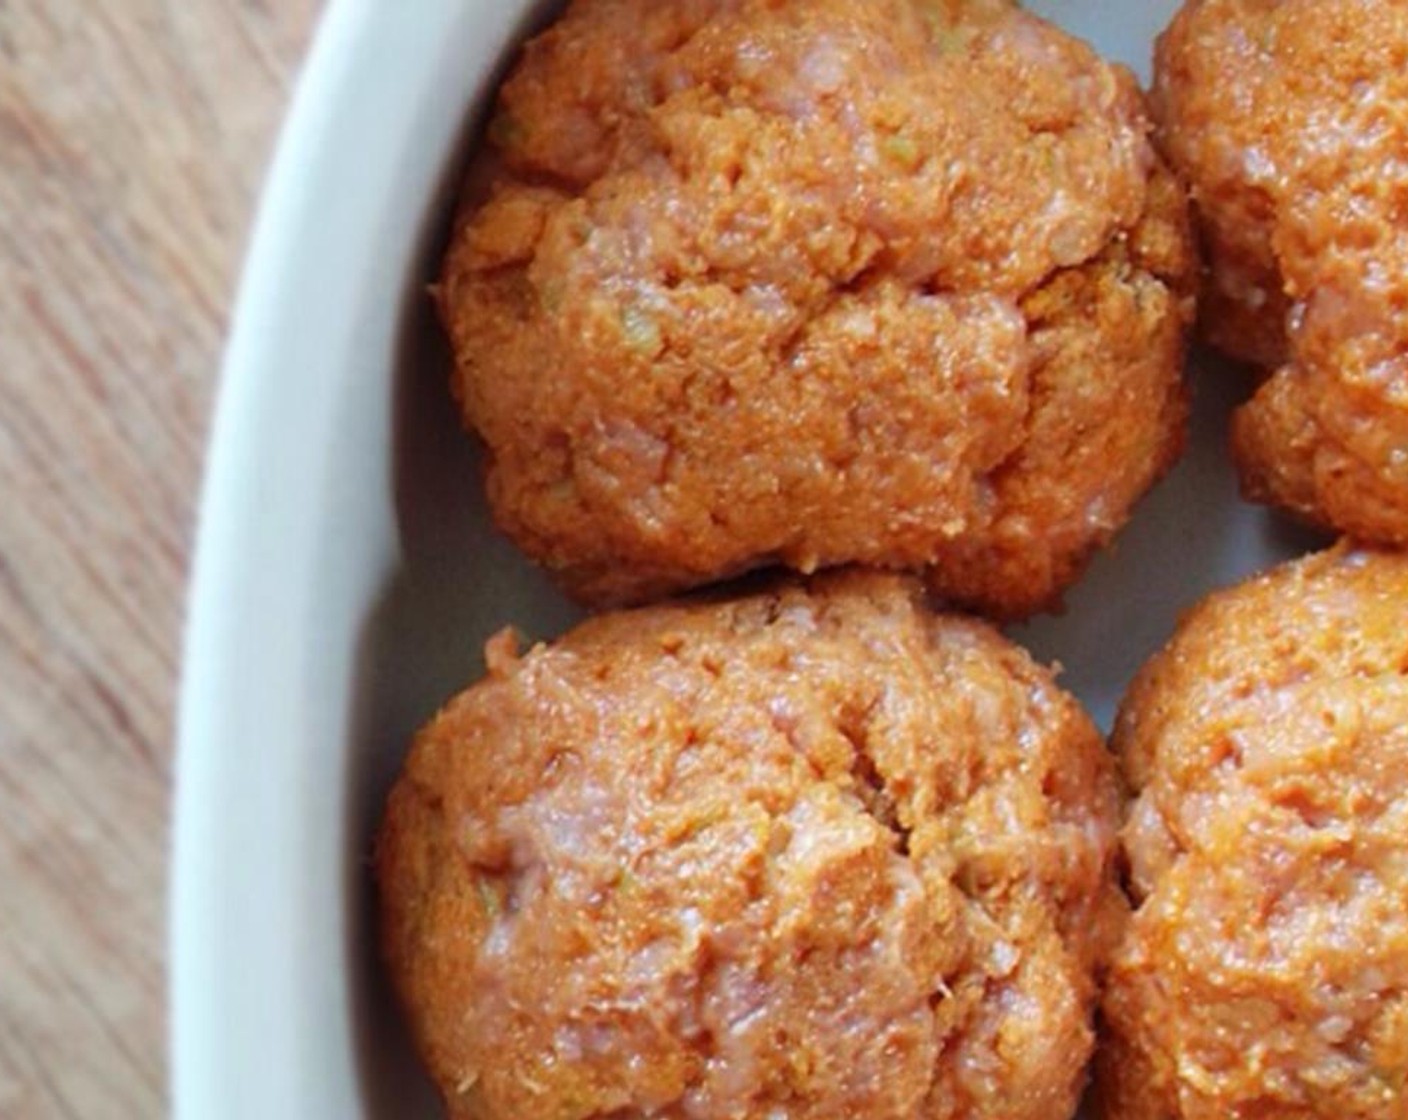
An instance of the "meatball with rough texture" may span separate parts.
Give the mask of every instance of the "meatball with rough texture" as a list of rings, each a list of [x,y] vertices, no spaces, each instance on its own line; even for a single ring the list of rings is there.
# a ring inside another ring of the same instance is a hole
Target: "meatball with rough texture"
[[[923,572],[943,597],[1004,617],[1051,606],[1181,450],[1186,410],[1180,370],[1195,270],[1184,195],[1152,151],[1143,99],[1131,75],[1045,22],[996,0],[579,0],[527,49],[503,89],[490,134],[502,161],[496,189],[463,212],[436,291],[455,354],[454,392],[488,448],[488,491],[498,524],[583,603],[632,603],[773,563],[804,571],[850,562]]]
[[[1190,183],[1212,266],[1202,302],[1205,332],[1218,347],[1272,372],[1255,397],[1236,417],[1233,443],[1247,495],[1282,507],[1305,520],[1383,543],[1408,545],[1408,6],[1398,0],[1196,0],[1184,8],[1161,40],[1157,54],[1155,104],[1166,154]]]
[[[931,613],[916,582],[900,576],[840,572],[738,599],[688,602],[599,617],[520,658],[507,635],[489,645],[489,676],[457,698],[421,733],[389,802],[377,849],[385,953],[426,1061],[454,1118],[789,1120],[1060,1120],[1073,1115],[1091,1048],[1095,979],[1128,913],[1113,870],[1120,801],[1112,763],[1087,715],[1026,654],[982,622]]]
[[[1136,796],[1123,833],[1137,909],[1111,972],[1103,1007],[1111,1038],[1097,1060],[1098,1115],[1109,1120],[1401,1120],[1408,1115],[1408,616],[1408,557],[1340,546],[1209,598],[1186,619],[1168,647],[1142,671],[1126,700],[1112,741]]]

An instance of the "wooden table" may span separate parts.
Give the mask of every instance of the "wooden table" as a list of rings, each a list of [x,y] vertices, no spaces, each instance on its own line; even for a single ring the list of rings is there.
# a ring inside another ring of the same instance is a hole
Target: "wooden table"
[[[253,205],[319,0],[0,0],[0,1117],[111,1120],[162,1115],[166,1106],[164,958],[173,716],[186,579],[204,442],[222,342]]]

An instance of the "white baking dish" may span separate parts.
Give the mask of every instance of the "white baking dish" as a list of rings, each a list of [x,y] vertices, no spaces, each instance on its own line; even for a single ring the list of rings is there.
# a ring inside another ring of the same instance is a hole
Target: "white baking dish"
[[[261,212],[229,346],[202,515],[181,709],[173,905],[172,1028],[175,1115],[186,1120],[436,1116],[434,1100],[417,1071],[372,951],[367,855],[380,799],[412,729],[478,671],[481,640],[510,621],[541,637],[560,631],[573,612],[487,523],[472,444],[460,431],[445,389],[445,358],[422,287],[432,273],[477,112],[514,44],[544,13],[544,4],[498,0],[336,0],[327,15],[299,87]],[[1070,598],[1071,613],[1015,632],[1044,658],[1061,660],[1071,685],[1103,720],[1135,666],[1168,634],[1176,613],[1206,590],[1296,550],[1273,521],[1238,503],[1222,445],[1224,412],[1243,387],[1229,370],[1200,378],[1199,435],[1189,456]],[[1153,36],[1173,12],[1173,0],[1052,0],[1031,4],[1145,73]]]

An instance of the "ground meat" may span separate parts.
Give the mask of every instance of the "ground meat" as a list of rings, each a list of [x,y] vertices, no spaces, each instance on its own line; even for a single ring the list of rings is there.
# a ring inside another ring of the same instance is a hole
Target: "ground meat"
[[[490,643],[488,677],[451,702],[419,736],[387,808],[377,852],[385,951],[426,1061],[455,1119],[787,1120],[1059,1120],[1073,1116],[1091,1046],[1096,975],[1128,913],[1113,874],[1119,802],[1112,764],[1091,721],[1043,668],[985,624],[930,612],[916,583],[896,576],[838,573],[732,600],[704,600],[600,617],[521,657],[507,634]]]
[[[1268,369],[1270,377],[1236,419],[1234,445],[1248,497],[1284,507],[1306,520],[1384,543],[1408,545],[1408,7],[1399,0],[1194,0],[1181,11],[1159,44],[1155,100],[1165,151],[1190,184],[1205,234],[1211,266],[1202,306],[1205,332],[1221,349]]]
[[[955,601],[1008,617],[1051,605],[1180,451],[1186,411],[1180,373],[1194,266],[1182,192],[1151,151],[1143,102],[1132,76],[1050,25],[997,0],[580,0],[526,51],[504,87],[491,131],[504,168],[492,196],[467,206],[446,258],[438,300],[456,352],[455,394],[489,449],[488,489],[498,524],[586,604],[630,603],[775,562],[803,571],[851,561],[928,572],[932,588]]]
[[[1099,1115],[1113,1120],[1401,1120],[1408,1115],[1408,605],[1408,557],[1341,546],[1210,598],[1186,619],[1168,647],[1142,671],[1125,702],[1112,741],[1137,797],[1123,830],[1137,911],[1112,973],[1103,1005],[1111,1035],[1098,1060]]]

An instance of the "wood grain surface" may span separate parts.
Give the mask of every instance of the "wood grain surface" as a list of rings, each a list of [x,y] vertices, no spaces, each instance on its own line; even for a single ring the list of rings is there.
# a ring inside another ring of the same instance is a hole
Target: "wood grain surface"
[[[257,193],[319,2],[312,0],[0,0],[0,1117],[152,1118],[166,1111],[165,937],[172,729],[187,570],[206,431],[232,295]]]

